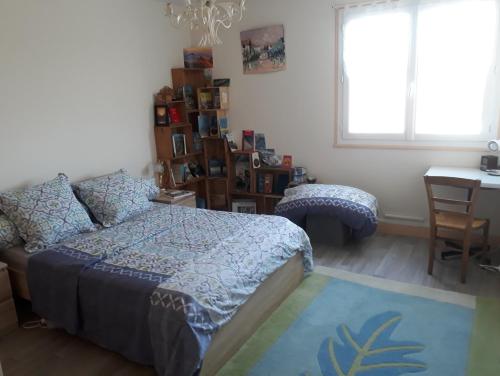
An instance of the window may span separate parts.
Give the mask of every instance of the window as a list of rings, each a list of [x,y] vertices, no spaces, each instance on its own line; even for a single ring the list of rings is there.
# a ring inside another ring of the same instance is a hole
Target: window
[[[338,9],[339,84],[338,89],[338,137],[341,143],[360,144],[372,143],[421,145],[484,146],[486,140],[497,137],[499,123],[500,81],[496,66],[499,52],[499,0],[462,0],[402,1],[382,4],[350,6]]]

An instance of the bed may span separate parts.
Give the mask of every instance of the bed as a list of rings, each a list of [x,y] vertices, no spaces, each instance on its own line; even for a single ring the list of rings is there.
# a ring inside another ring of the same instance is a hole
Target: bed
[[[256,216],[208,211],[155,203],[153,209],[119,225],[92,233],[80,235],[29,257],[19,248],[1,252],[0,257],[9,264],[14,289],[20,296],[31,300],[35,312],[71,333],[81,336],[137,362],[154,366],[159,375],[191,375],[201,370],[202,375],[213,375],[238,349],[253,332],[302,280],[304,273],[312,270],[312,251],[306,233],[288,220],[273,216]]]

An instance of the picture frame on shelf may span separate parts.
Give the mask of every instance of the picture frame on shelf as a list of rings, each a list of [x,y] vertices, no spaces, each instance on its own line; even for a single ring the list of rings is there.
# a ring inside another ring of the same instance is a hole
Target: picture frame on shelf
[[[255,135],[253,130],[243,130],[242,135],[242,150],[245,151],[254,151],[255,149]]]
[[[207,48],[198,47],[194,48],[184,48],[184,64],[185,68],[192,69],[196,68],[209,69],[213,68],[214,64],[212,48]]]
[[[244,214],[257,214],[257,204],[255,200],[247,199],[238,199],[232,201],[232,212]]]
[[[283,155],[282,160],[282,167],[285,168],[291,168],[293,164],[293,157],[290,155]]]
[[[186,140],[186,136],[181,133],[177,133],[172,135],[172,141],[174,157],[176,158],[178,157],[187,155]]]
[[[238,150],[238,146],[236,140],[233,133],[227,133],[225,136],[228,143],[229,148],[231,152],[234,152]]]
[[[167,105],[155,105],[154,111],[155,125],[156,126],[161,127],[168,126],[170,125],[169,114],[169,109]]]

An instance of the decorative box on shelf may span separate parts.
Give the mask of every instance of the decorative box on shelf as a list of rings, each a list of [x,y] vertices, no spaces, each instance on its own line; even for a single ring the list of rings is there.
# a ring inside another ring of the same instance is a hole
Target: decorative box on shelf
[[[0,335],[4,335],[18,327],[18,320],[10,283],[8,270],[6,264],[0,262]]]
[[[161,190],[160,194],[154,201],[160,203],[181,206],[196,208],[196,196],[195,192],[191,191],[173,190]]]

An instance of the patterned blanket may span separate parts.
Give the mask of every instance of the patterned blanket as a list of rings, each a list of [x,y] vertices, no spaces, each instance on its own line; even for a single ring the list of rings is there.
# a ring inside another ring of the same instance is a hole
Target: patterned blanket
[[[304,267],[306,272],[312,271],[312,250],[307,236],[304,231],[286,219],[273,216],[257,216],[192,209],[175,206],[156,204],[152,210],[120,225],[77,237],[31,257],[28,269],[28,277],[34,312],[71,332],[87,338],[103,347],[116,351],[137,362],[155,366],[159,375],[191,376],[200,370],[205,353],[215,332],[223,325],[228,322],[265,279],[298,252],[304,253]]]
[[[285,190],[285,196],[276,207],[275,213],[280,216],[286,217],[303,228],[305,227],[308,214],[317,215],[326,215],[336,217],[345,225],[351,228],[353,238],[358,239],[372,235],[375,231],[377,226],[377,199],[372,195],[359,189],[345,186],[336,185],[308,184]]]

